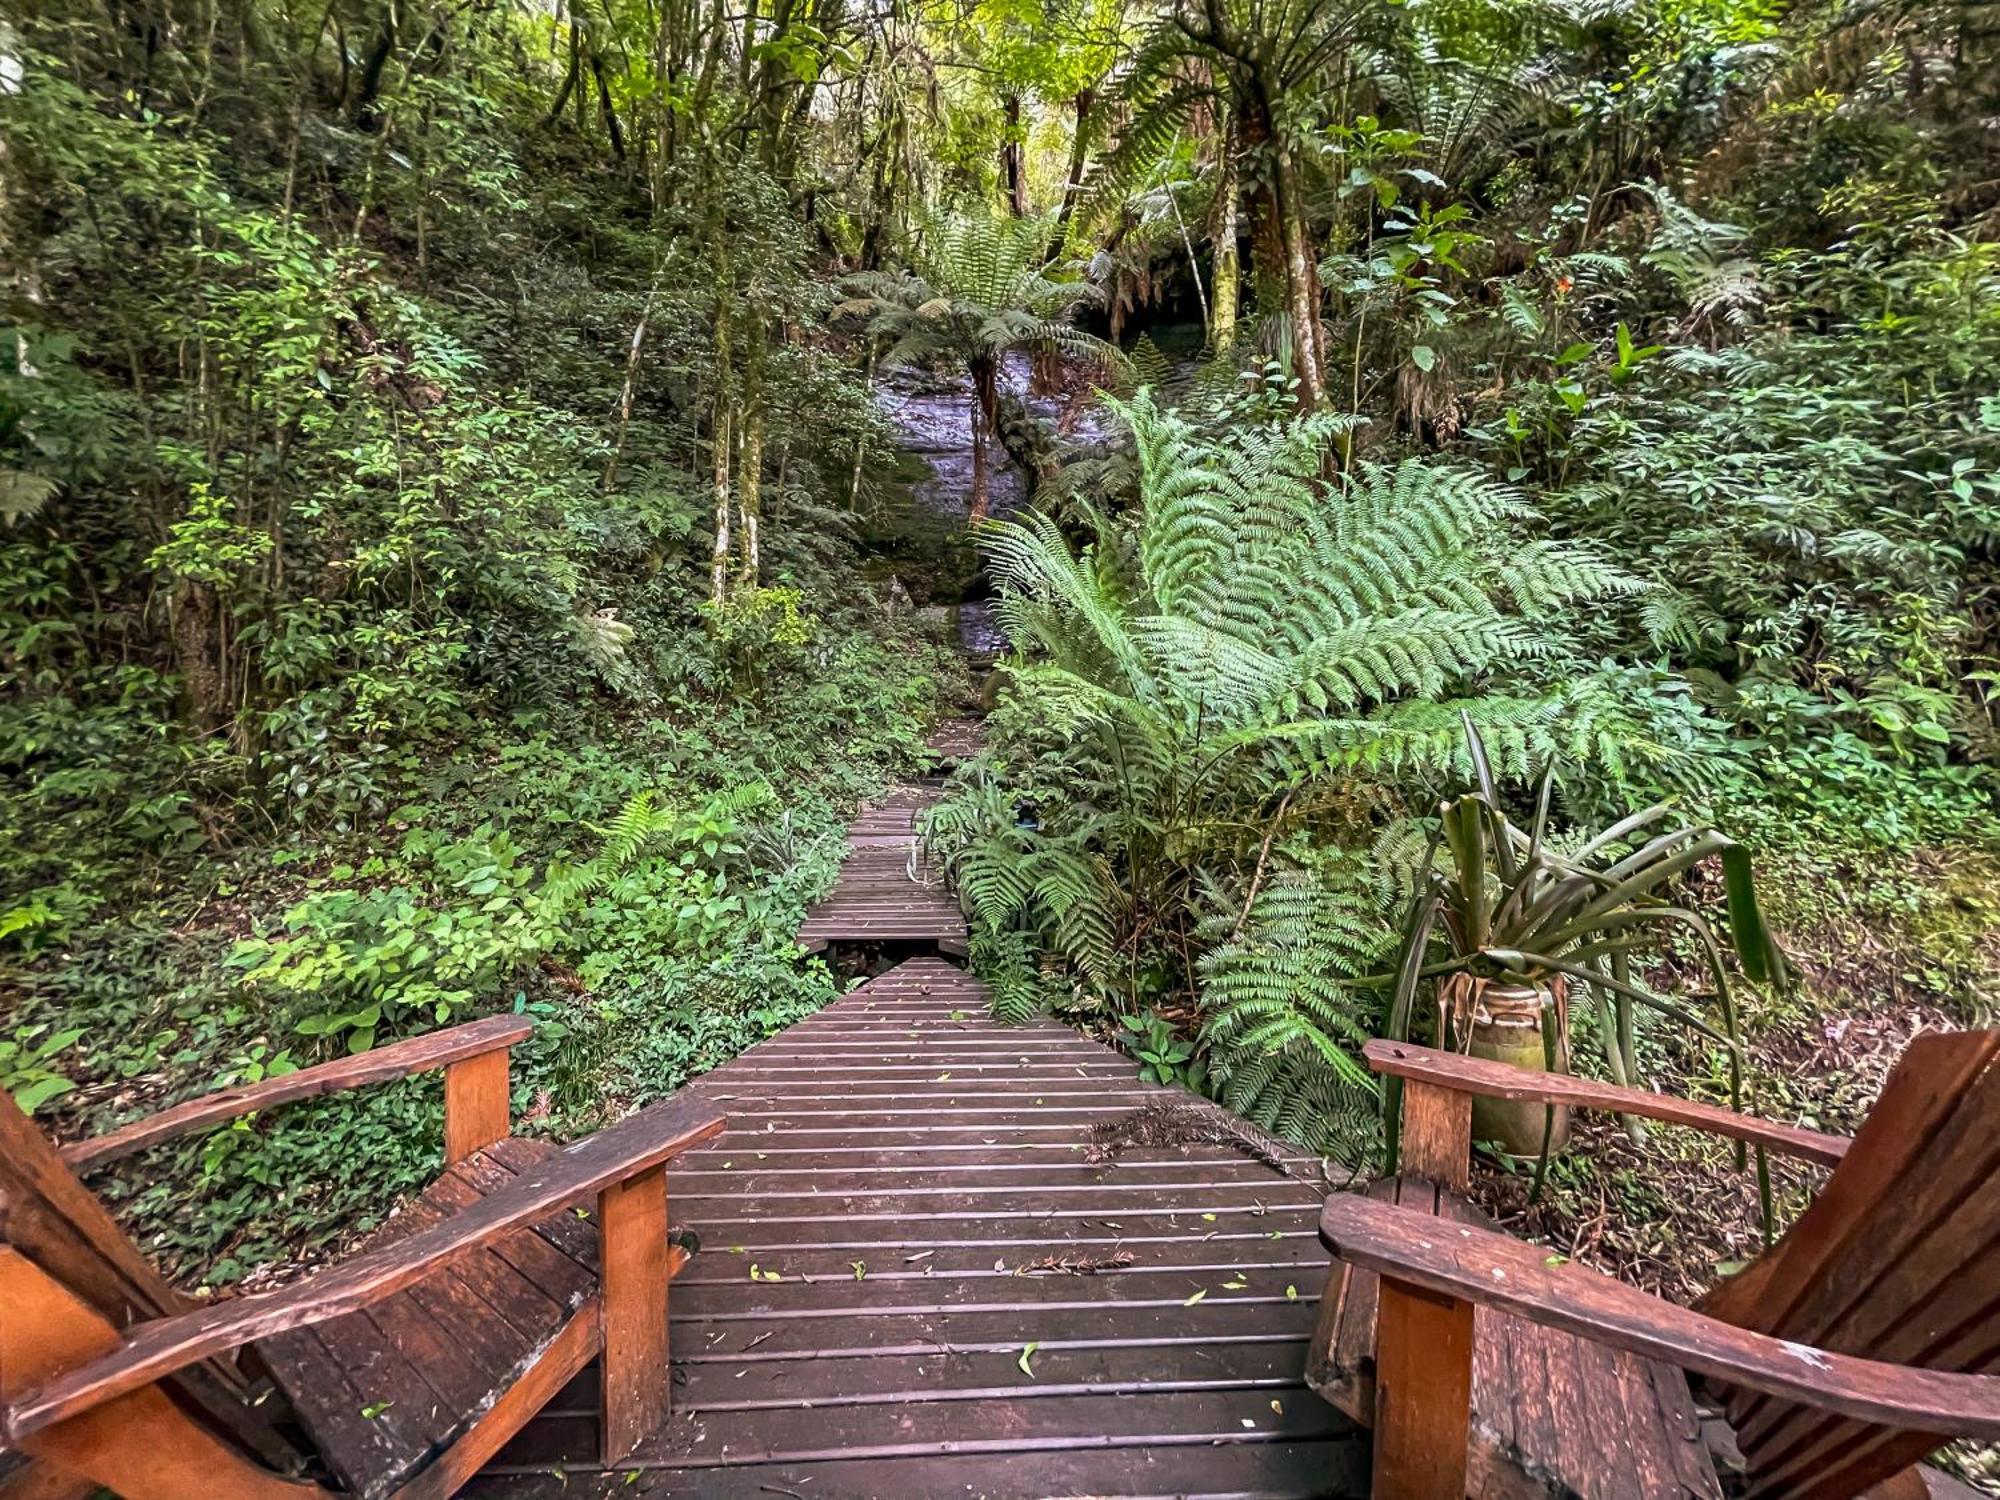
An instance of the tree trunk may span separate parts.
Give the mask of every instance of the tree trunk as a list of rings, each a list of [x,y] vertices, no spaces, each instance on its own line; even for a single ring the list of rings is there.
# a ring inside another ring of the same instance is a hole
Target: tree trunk
[[[760,580],[761,475],[764,446],[764,417],[761,382],[762,352],[765,330],[753,320],[747,337],[741,420],[741,447],[736,478],[737,506],[741,529],[741,555],[737,587],[745,590],[756,589]]]
[[[989,511],[989,443],[996,424],[998,400],[998,361],[993,355],[980,355],[969,362],[973,389],[972,432],[973,482],[969,518],[970,523],[975,525],[987,519]]]
[[[1081,194],[1081,187],[1088,156],[1088,122],[1095,100],[1095,89],[1083,88],[1074,99],[1074,133],[1059,211],[1054,228],[1054,242],[1060,245],[1065,235],[1076,204]]]
[[[1281,140],[1277,145],[1277,172],[1285,254],[1286,303],[1293,331],[1294,367],[1299,383],[1299,403],[1306,412],[1318,409],[1325,401],[1323,333],[1320,310],[1320,290],[1305,213],[1303,188],[1289,148]]]
[[[719,611],[726,601],[731,544],[731,497],[730,480],[731,406],[726,390],[718,388],[714,402],[712,442],[713,454],[714,524],[715,532],[711,563],[711,603]]]
[[[1221,139],[1213,245],[1211,350],[1225,354],[1235,342],[1240,299],[1241,273],[1238,243],[1238,172],[1234,123],[1225,126]]]
[[[1008,94],[1002,101],[1007,130],[1002,145],[1002,163],[1007,189],[1010,212],[1016,217],[1024,217],[1028,212],[1028,203],[1023,142],[1021,138],[1021,100],[1018,94]]]
[[[218,730],[228,717],[228,688],[223,659],[221,600],[211,585],[183,577],[176,586],[171,602],[173,648],[181,681],[184,716],[191,727],[202,734]]]

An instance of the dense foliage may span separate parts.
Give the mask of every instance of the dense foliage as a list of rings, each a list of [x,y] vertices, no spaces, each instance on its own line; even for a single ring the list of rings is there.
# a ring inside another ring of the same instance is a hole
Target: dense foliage
[[[674,1085],[833,995],[835,979],[787,938],[831,872],[837,822],[914,754],[954,667],[904,606],[946,546],[900,533],[910,475],[886,412],[919,389],[965,413],[972,467],[959,515],[984,516],[993,465],[1021,466],[1035,505],[979,532],[1011,651],[986,689],[991,735],[930,825],[975,922],[974,959],[1009,1017],[1049,1002],[1256,1120],[1324,1150],[1373,1151],[1377,1103],[1355,1049],[1395,1019],[1397,931],[1436,866],[1440,803],[1474,790],[1467,722],[1493,752],[1496,806],[1549,775],[1548,848],[1568,851],[1661,797],[1754,849],[1807,990],[1735,986],[1744,1033],[1832,1003],[1970,1020],[1993,1003],[2000,614],[1999,52],[1976,7],[1821,0],[992,0],[857,7],[840,0],[608,0],[594,8],[291,0],[26,0],[0,22],[0,905],[0,1085],[63,1130],[501,1007],[545,1019],[522,1073],[534,1128],[567,1131]],[[207,1212],[169,1225],[169,1172],[141,1160],[114,1184],[192,1275],[233,1276],[375,1212],[430,1159],[423,1093],[402,1089],[188,1142],[173,1167],[206,1183]],[[1607,1006],[1607,1045],[1579,1065],[1733,1078],[1720,994],[1738,959],[1697,951],[1723,877],[1693,860],[1652,896],[1698,915],[1618,963],[1692,1024],[1650,1027]]]

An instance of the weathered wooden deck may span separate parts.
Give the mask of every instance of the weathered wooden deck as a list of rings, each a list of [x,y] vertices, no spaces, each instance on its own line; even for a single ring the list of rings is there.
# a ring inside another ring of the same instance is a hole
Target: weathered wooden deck
[[[1303,1385],[1307,1340],[1329,1261],[1315,1234],[1325,1189],[1318,1163],[1239,1133],[1227,1116],[1184,1093],[1141,1083],[1132,1061],[1053,1020],[1005,1028],[988,1019],[986,987],[939,956],[914,957],[712,1073],[698,1086],[729,1114],[728,1131],[669,1171],[671,1221],[700,1234],[702,1250],[671,1291],[674,1415],[614,1473],[597,1466],[593,1373],[588,1372],[498,1457],[469,1493],[479,1500],[627,1493],[733,1497],[1308,1496],[1364,1492],[1365,1452],[1352,1427]],[[808,921],[802,940],[963,940],[964,922],[946,889],[911,878],[913,794],[856,822],[840,888]]]
[[[922,854],[916,835],[915,817],[935,796],[922,787],[899,790],[880,805],[863,811],[848,830],[848,847],[834,892],[810,911],[798,935],[809,951],[819,951],[834,942],[915,943],[932,945],[940,951],[962,955],[966,951],[967,923],[939,868]]]

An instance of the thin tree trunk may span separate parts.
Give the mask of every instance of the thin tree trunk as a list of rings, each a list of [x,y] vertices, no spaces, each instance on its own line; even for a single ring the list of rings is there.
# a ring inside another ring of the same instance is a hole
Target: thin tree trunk
[[[1083,88],[1074,99],[1074,133],[1061,202],[1054,228],[1053,240],[1058,245],[1062,242],[1082,189],[1082,180],[1088,161],[1088,122],[1095,100],[1095,89]]]
[[[1210,332],[1210,347],[1217,352],[1227,352],[1235,342],[1240,299],[1241,272],[1238,244],[1238,166],[1236,156],[1236,135],[1232,121],[1224,125],[1216,191],[1216,222],[1213,239],[1213,266],[1212,287],[1213,319]]]
[[[738,586],[746,590],[757,588],[761,575],[760,530],[762,515],[761,475],[764,447],[764,417],[761,382],[764,329],[753,319],[746,341],[746,353],[740,426],[741,445],[736,483],[738,513],[741,525],[741,555]]]
[[[973,392],[972,425],[973,484],[968,521],[975,525],[987,519],[989,511],[989,446],[997,415],[998,395],[998,366],[993,355],[980,355],[970,362]]]
[[[643,344],[647,333],[648,323],[660,287],[660,273],[656,273],[629,343],[628,356],[620,395],[618,417],[613,446],[602,481],[602,490],[608,494],[614,488],[632,412]]]
[[[1002,163],[1008,194],[1010,212],[1016,217],[1024,217],[1029,212],[1023,143],[1021,139],[1021,100],[1018,94],[1008,94],[1003,101],[1006,130],[1002,146]]]
[[[718,611],[727,599],[728,570],[731,551],[731,488],[730,483],[731,405],[726,390],[719,388],[716,392],[712,425],[714,516],[715,533],[711,562],[711,603]]]
[[[1324,366],[1317,271],[1312,257],[1305,217],[1302,187],[1289,149],[1281,140],[1276,149],[1280,215],[1284,244],[1287,307],[1293,329],[1294,365],[1299,384],[1299,404],[1307,411],[1318,409],[1325,401]]]
[[[708,565],[708,599],[719,611],[730,593],[730,413],[735,404],[730,371],[730,299],[734,295],[728,274],[728,259],[724,253],[723,273],[716,283],[716,408],[712,419],[716,493],[716,544]]]

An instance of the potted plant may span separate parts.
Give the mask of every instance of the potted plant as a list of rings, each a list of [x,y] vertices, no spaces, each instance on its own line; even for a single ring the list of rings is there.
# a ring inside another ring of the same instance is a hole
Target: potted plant
[[[1524,830],[1507,818],[1480,738],[1467,718],[1465,728],[1478,789],[1440,806],[1439,823],[1418,870],[1391,999],[1388,1034],[1407,1039],[1419,989],[1425,980],[1436,981],[1439,1044],[1524,1066],[1568,1072],[1570,999],[1580,988],[1595,1002],[1602,1052],[1614,1082],[1636,1079],[1635,1014],[1640,1005],[1668,1015],[1725,1045],[1733,1100],[1740,1106],[1741,1058],[1730,978],[1716,934],[1702,915],[1679,902],[1671,887],[1687,870],[1718,858],[1725,880],[1728,932],[1744,974],[1754,983],[1783,985],[1786,965],[1758,907],[1748,851],[1710,826],[1668,823],[1674,806],[1663,802],[1637,812],[1560,851],[1550,845],[1548,826],[1553,767],[1542,776],[1532,823]],[[1657,993],[1633,974],[1633,957],[1659,953],[1673,935],[1690,937],[1716,993],[1720,1031],[1686,1006]],[[1474,1113],[1474,1138],[1496,1140],[1511,1154],[1544,1156],[1561,1145],[1567,1123],[1554,1108],[1481,1099]],[[1392,1161],[1397,1097],[1388,1097]]]

